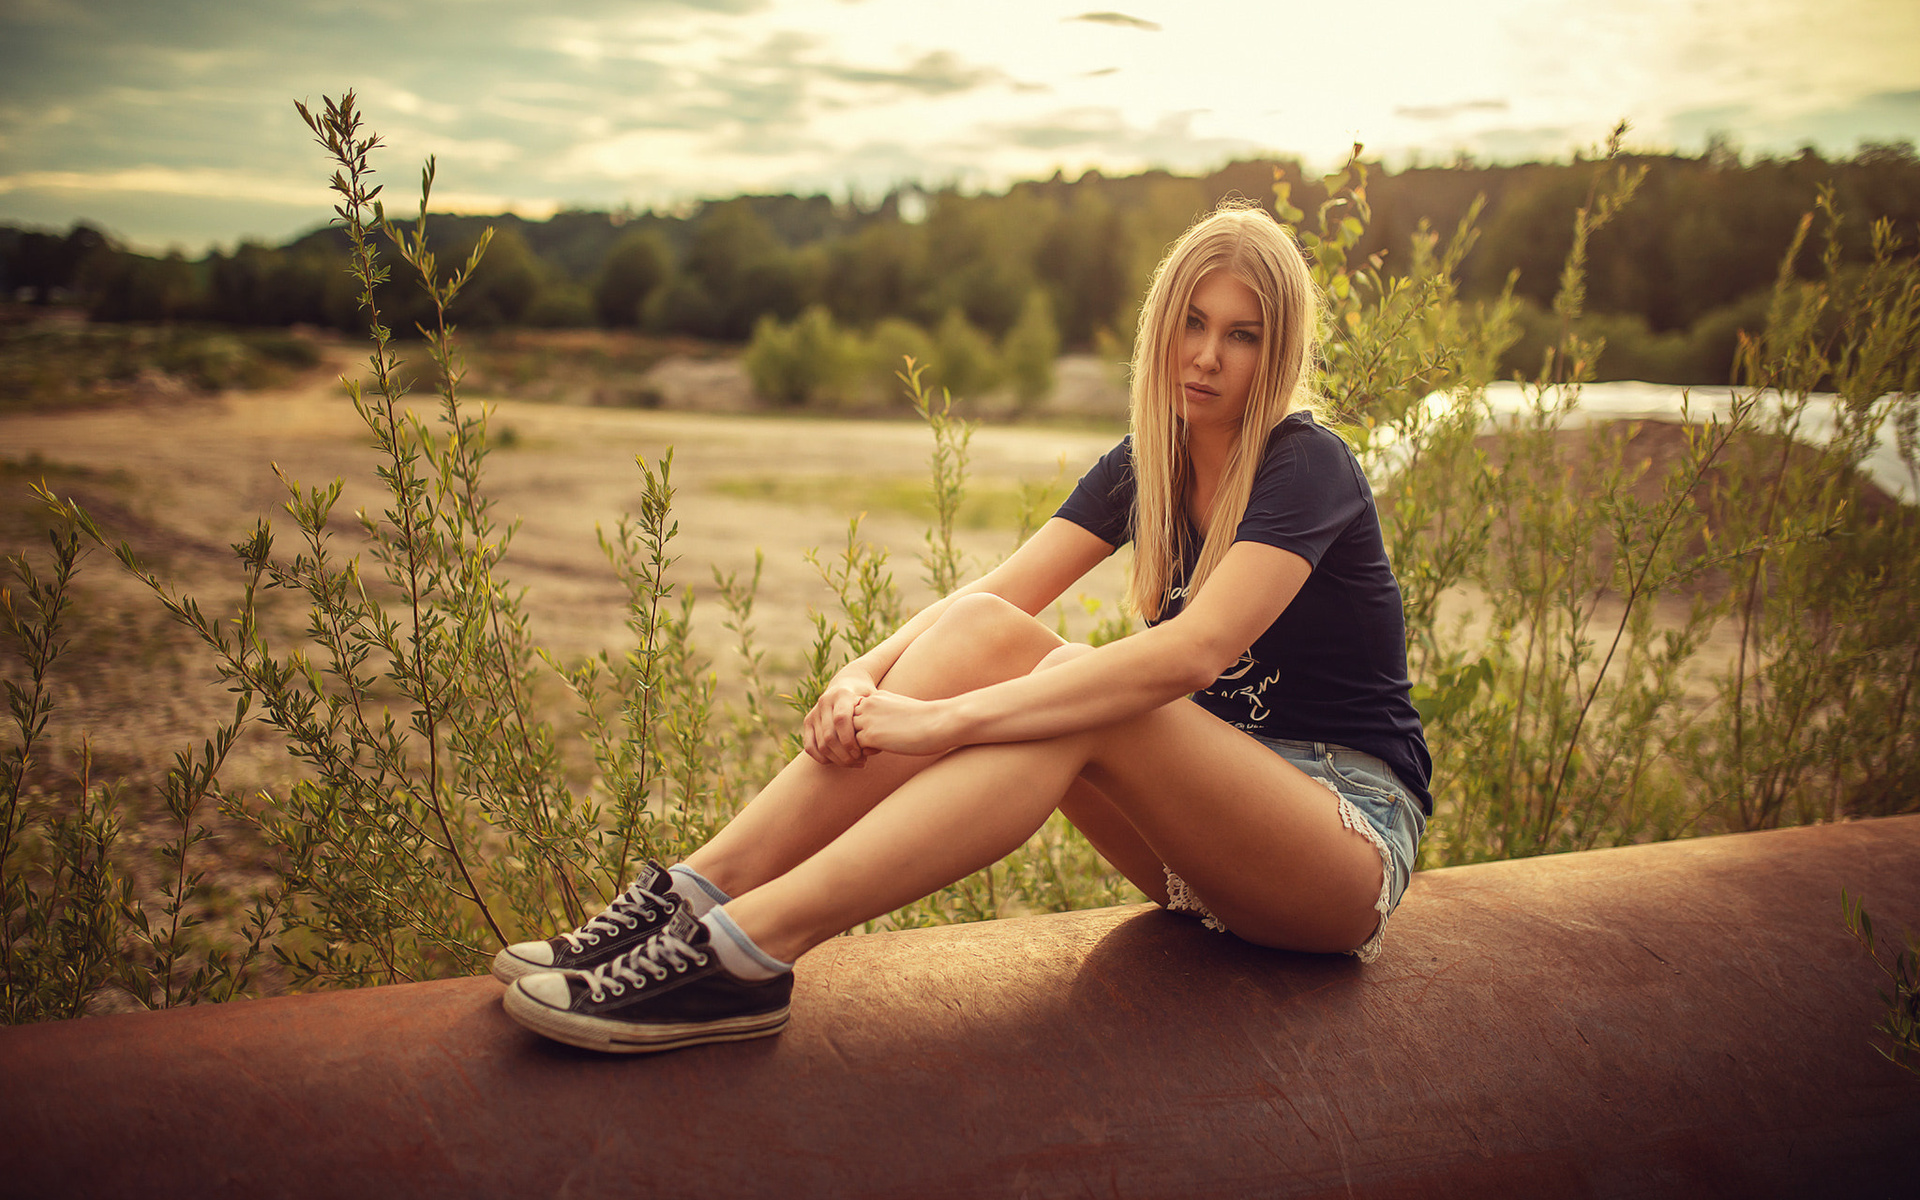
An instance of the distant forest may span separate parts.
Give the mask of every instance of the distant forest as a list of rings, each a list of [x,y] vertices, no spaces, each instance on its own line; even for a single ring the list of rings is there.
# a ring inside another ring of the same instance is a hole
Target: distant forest
[[[794,195],[745,196],[702,204],[687,215],[563,212],[546,221],[447,215],[430,219],[443,263],[461,262],[489,224],[496,236],[455,316],[465,328],[602,326],[744,343],[764,317],[787,322],[818,306],[839,326],[864,331],[889,318],[929,329],[962,320],[994,340],[1042,311],[1062,348],[1113,351],[1126,341],[1146,278],[1167,244],[1193,219],[1229,195],[1268,201],[1276,165],[1293,183],[1293,202],[1313,213],[1320,187],[1293,162],[1239,161],[1201,178],[1158,172],[1022,182],[999,194],[899,191],[870,206]],[[1807,149],[1797,157],[1743,162],[1731,154],[1636,157],[1650,171],[1635,201],[1592,243],[1587,322],[1609,342],[1599,375],[1683,384],[1727,382],[1739,331],[1764,320],[1765,296],[1799,221],[1823,184],[1833,187],[1843,225],[1843,260],[1865,261],[1873,222],[1890,220],[1911,255],[1920,224],[1920,164],[1910,143],[1869,146],[1850,159],[1830,161]],[[325,228],[278,247],[250,244],[197,259],[142,256],[83,223],[62,234],[0,226],[0,293],[22,304],[80,306],[96,321],[358,328],[343,235]],[[1513,279],[1527,335],[1507,354],[1510,370],[1533,371],[1548,333],[1550,302],[1594,164],[1575,163],[1422,167],[1370,175],[1372,218],[1362,250],[1401,265],[1420,223],[1450,234],[1480,195],[1486,203],[1459,281],[1467,298],[1494,298]],[[398,274],[388,286],[390,324],[403,331],[425,313],[417,288]],[[1811,274],[1822,247],[1812,243],[1796,268]]]

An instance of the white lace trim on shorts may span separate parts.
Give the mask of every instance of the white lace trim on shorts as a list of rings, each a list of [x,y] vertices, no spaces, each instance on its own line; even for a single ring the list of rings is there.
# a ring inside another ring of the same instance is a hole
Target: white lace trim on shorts
[[[1163,865],[1167,883],[1168,900],[1165,907],[1169,912],[1194,914],[1199,917],[1206,928],[1226,933],[1226,926],[1198,899],[1184,879]]]
[[[1393,861],[1384,838],[1353,803],[1324,781],[1317,779],[1334,794],[1342,824],[1367,838],[1380,855],[1382,868],[1381,888],[1375,907],[1381,918],[1373,934],[1360,946],[1349,952],[1363,963],[1370,963],[1379,957],[1390,907],[1390,883],[1393,876]],[[1226,927],[1198,898],[1184,879],[1163,865],[1167,883],[1167,911],[1198,916],[1206,928],[1226,932]]]

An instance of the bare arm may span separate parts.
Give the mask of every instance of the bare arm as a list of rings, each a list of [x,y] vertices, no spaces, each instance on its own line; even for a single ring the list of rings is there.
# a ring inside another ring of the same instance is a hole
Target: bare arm
[[[1233,546],[1209,580],[1178,617],[1059,666],[945,700],[924,702],[877,691],[857,704],[856,731],[862,746],[906,753],[934,753],[961,745],[1044,738],[1126,719],[1206,687],[1218,677],[1289,604],[1311,572],[1306,560],[1288,551],[1244,541]]]
[[[803,744],[807,753],[820,762],[846,766],[860,764],[873,747],[862,748],[854,730],[854,709],[859,700],[877,691],[885,676],[909,645],[936,621],[957,596],[983,591],[995,594],[1031,614],[1037,614],[1114,550],[1109,544],[1074,523],[1056,517],[1048,521],[999,566],[921,610],[892,634],[838,671],[803,724]]]

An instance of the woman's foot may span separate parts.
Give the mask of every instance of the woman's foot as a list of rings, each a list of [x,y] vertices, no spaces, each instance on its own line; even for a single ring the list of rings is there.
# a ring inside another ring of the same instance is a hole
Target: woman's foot
[[[793,972],[761,955],[736,971],[724,964],[716,938],[733,938],[724,925],[718,933],[682,905],[642,944],[590,971],[549,971],[521,978],[507,989],[504,1002],[507,1013],[528,1029],[570,1045],[613,1053],[662,1051],[708,1042],[743,1040],[778,1033],[788,1021]],[[740,960],[741,947],[729,945],[727,957]]]
[[[607,909],[575,930],[541,941],[517,942],[499,951],[493,959],[491,973],[505,984],[541,971],[590,970],[638,946],[664,925],[683,901],[674,891],[675,878],[655,861],[647,861],[635,880]]]

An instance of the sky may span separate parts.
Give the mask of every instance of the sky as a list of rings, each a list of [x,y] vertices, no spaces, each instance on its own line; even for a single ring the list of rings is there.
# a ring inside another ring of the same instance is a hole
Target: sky
[[[0,222],[61,229],[82,218],[145,250],[284,240],[328,219],[327,166],[291,103],[353,90],[388,148],[376,162],[394,197],[407,193],[426,154],[438,156],[435,209],[545,217],[561,209],[675,208],[744,192],[796,191],[872,201],[899,184],[990,189],[1056,172],[1206,171],[1233,159],[1274,153],[1335,167],[1357,141],[1393,167],[1417,162],[1558,160],[1599,146],[1616,120],[1630,121],[1630,148],[1698,152],[1716,134],[1746,154],[1853,153],[1863,141],[1920,140],[1920,0],[1348,0],[1340,5],[1292,0],[1119,0],[1120,10],[1091,8],[1087,0],[345,0],[0,0]]]

